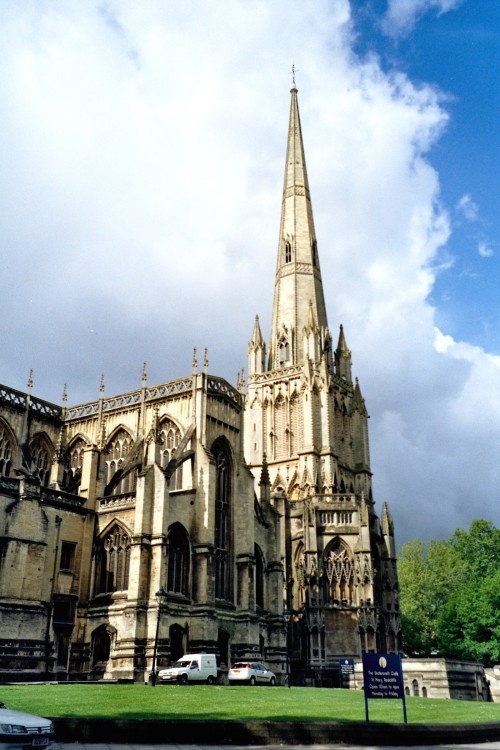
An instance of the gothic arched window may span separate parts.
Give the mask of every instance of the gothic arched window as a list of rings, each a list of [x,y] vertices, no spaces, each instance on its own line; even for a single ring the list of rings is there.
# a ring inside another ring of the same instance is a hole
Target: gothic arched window
[[[292,259],[292,256],[291,245],[289,241],[285,242],[285,249],[284,247],[285,253],[285,263],[290,263]]]
[[[167,581],[167,591],[178,593],[189,596],[189,579],[190,557],[189,544],[187,532],[181,524],[175,522],[170,529],[168,535],[168,558]]]
[[[294,574],[296,585],[294,595],[294,608],[299,609],[305,604],[306,598],[306,587],[304,546],[301,541],[297,546],[294,557]]]
[[[77,494],[80,488],[83,460],[83,454],[86,447],[86,443],[82,438],[78,438],[68,449],[65,456],[65,463],[64,486],[67,491]]]
[[[265,595],[264,580],[264,558],[261,550],[259,546],[255,545],[254,555],[255,553],[255,602],[257,607],[264,608]]]
[[[119,524],[115,524],[98,542],[95,554],[96,573],[95,580],[95,594],[109,593],[128,589],[130,558],[130,536]]]
[[[12,469],[13,451],[14,443],[5,425],[0,422],[0,475],[9,477]]]
[[[163,467],[166,468],[181,440],[181,434],[179,428],[169,418],[161,422],[161,433],[163,440]],[[170,487],[173,489],[182,489],[182,467],[179,467],[172,476],[170,480]]]
[[[117,431],[108,444],[107,449],[107,456],[106,467],[107,471],[106,478],[106,486],[109,484],[113,476],[121,467],[125,458],[133,444],[133,439],[129,433],[123,428]],[[134,491],[136,473],[131,471],[123,477],[113,489],[111,494],[116,495]]]
[[[231,569],[230,565],[231,531],[231,463],[229,450],[225,441],[221,439],[215,442],[212,451],[215,460],[216,470],[215,509],[215,597],[221,599],[232,600],[231,589]]]
[[[347,547],[340,539],[336,538],[327,547],[323,558],[324,570],[326,581],[325,601],[329,603],[339,603],[343,602],[351,603],[353,599],[353,582],[354,566],[352,557]]]
[[[284,366],[290,359],[290,349],[289,342],[285,339],[281,339],[278,345],[279,363],[280,366]]]
[[[49,482],[50,478],[51,455],[46,440],[41,436],[36,436],[30,444],[30,450],[33,468],[38,475],[40,482],[43,486],[47,486]]]
[[[286,414],[286,402],[283,396],[280,394],[276,399],[274,406],[274,433],[275,437],[274,454],[275,458],[286,454],[287,450],[286,441],[287,415]]]
[[[290,400],[290,452],[292,455],[297,453],[302,447],[302,402],[298,393],[294,393]]]

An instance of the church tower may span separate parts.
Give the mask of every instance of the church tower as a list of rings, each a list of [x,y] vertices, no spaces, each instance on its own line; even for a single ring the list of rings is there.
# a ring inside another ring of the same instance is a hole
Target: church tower
[[[374,512],[368,438],[368,415],[358,380],[351,379],[351,354],[341,325],[335,351],[328,325],[296,89],[292,86],[271,332],[267,354],[258,317],[249,343],[248,376],[245,422],[245,457],[258,485],[263,469],[269,478],[271,501],[282,514],[282,557],[285,568],[284,607],[293,676],[326,680],[336,685],[339,658],[358,657],[364,651],[398,651],[402,648],[393,524],[385,504],[381,523]]]

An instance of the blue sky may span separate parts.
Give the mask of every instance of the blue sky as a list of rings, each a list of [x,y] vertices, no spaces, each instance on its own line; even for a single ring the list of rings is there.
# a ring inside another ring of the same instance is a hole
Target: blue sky
[[[31,368],[34,372],[34,395],[58,403],[66,383],[70,405],[98,399],[102,373],[107,396],[140,388],[144,361],[150,385],[182,377],[191,371],[193,348],[208,349],[209,371],[233,382],[247,363],[247,345],[257,313],[266,337],[270,328],[292,68],[294,64],[329,325],[335,338],[342,323],[370,417],[370,446],[377,508],[387,501],[396,523],[396,539],[444,537],[482,517],[500,525],[500,345],[498,185],[498,36],[500,4],[497,0],[290,0],[183,0],[182,4],[160,0],[4,0],[0,5],[0,236],[2,259],[0,279],[0,383],[24,391]]]
[[[352,4],[353,16],[359,35],[354,48],[361,56],[377,54],[385,71],[404,70],[413,81],[436,85],[443,96],[443,105],[449,115],[448,125],[428,157],[440,175],[441,199],[450,212],[454,232],[446,248],[448,265],[437,278],[430,298],[437,309],[437,321],[455,337],[464,338],[493,352],[500,352],[500,299],[498,293],[500,266],[499,174],[500,170],[500,3],[490,0],[463,0],[449,3],[451,10],[443,12],[446,3],[422,3],[421,15],[411,16],[401,30],[397,25],[390,34],[386,0],[360,0]]]

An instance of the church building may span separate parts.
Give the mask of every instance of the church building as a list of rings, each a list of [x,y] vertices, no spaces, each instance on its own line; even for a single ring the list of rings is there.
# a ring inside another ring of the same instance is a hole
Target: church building
[[[351,376],[351,354],[341,325],[335,350],[328,326],[295,84],[292,91],[271,332],[267,347],[257,317],[248,348],[248,379],[240,378],[236,387],[209,372],[207,353],[199,365],[195,351],[190,374],[180,380],[149,386],[145,365],[139,387],[123,395],[106,396],[104,378],[95,402],[72,406],[52,404],[34,396],[31,375],[26,393],[0,385],[0,680],[78,679],[152,681],[157,670],[188,652],[215,652],[222,682],[229,664],[240,659],[263,660],[285,684],[288,673],[296,684],[338,684],[340,659],[359,658],[364,651],[399,652],[402,647],[393,523],[386,504],[377,518],[372,493],[366,408],[358,381]]]

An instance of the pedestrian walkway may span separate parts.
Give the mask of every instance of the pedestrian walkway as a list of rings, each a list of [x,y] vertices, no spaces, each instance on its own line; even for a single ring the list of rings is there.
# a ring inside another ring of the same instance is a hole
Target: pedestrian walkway
[[[228,750],[228,746],[233,750],[246,750],[250,747],[254,748],[257,746],[209,745],[201,745],[193,744],[189,745],[165,744],[148,745],[144,744],[117,744],[99,743],[91,744],[69,743],[54,743],[53,750]],[[339,744],[335,745],[316,744],[311,745],[265,745],[266,750],[408,750],[408,747],[396,746],[366,746]],[[438,747],[442,750],[500,750],[500,742],[456,745],[454,744],[413,746],[411,750],[434,750]]]

